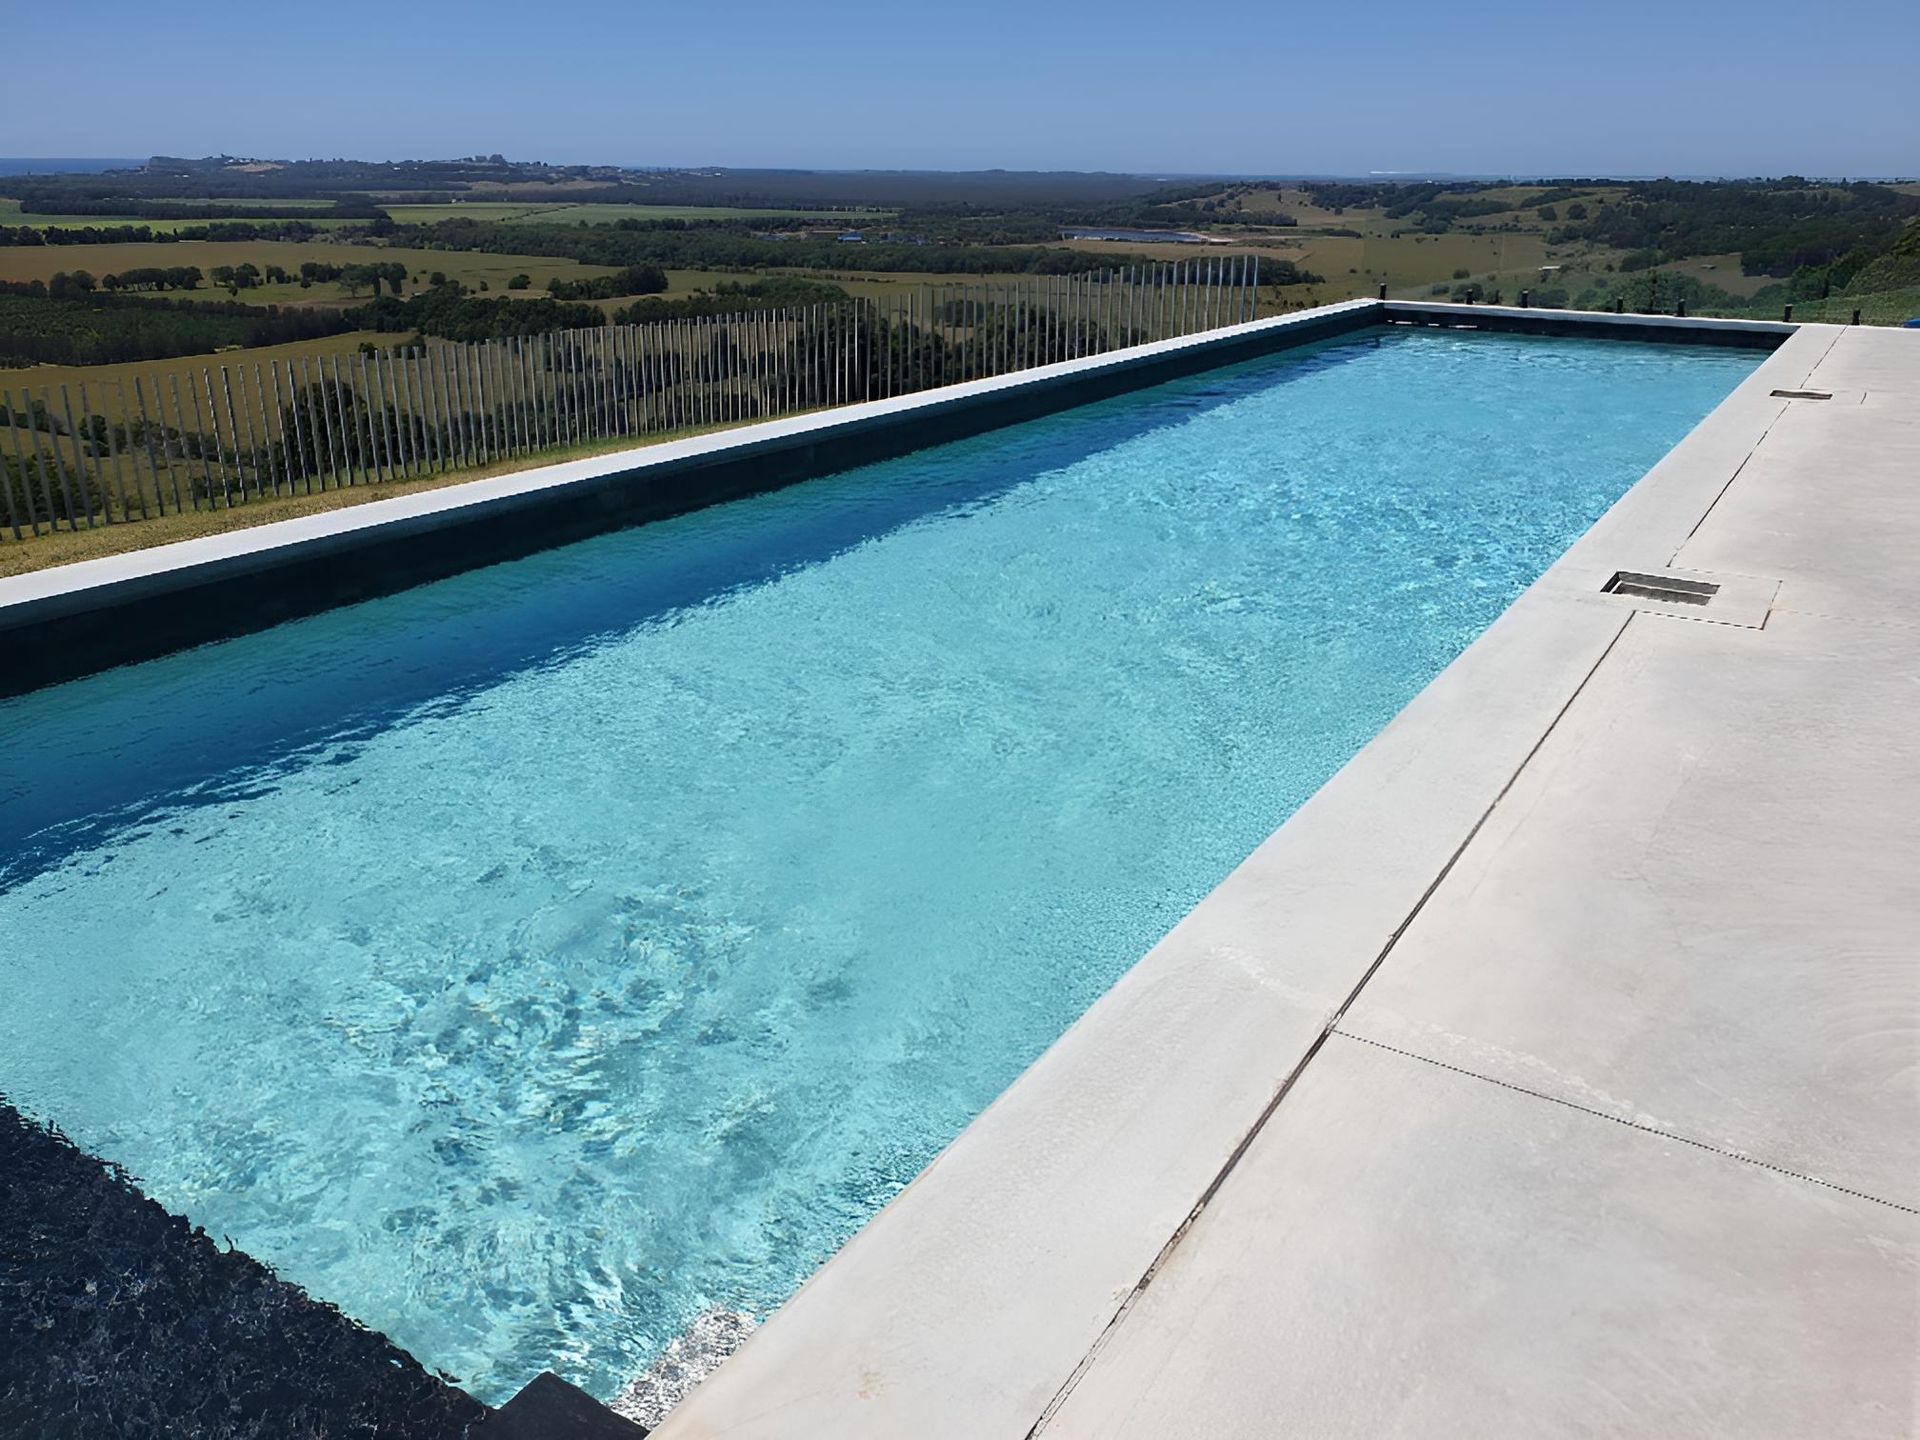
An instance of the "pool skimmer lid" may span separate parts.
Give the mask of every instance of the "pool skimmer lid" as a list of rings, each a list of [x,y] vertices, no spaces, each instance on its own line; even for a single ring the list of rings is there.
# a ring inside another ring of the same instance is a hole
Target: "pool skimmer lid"
[[[1750,628],[1763,628],[1781,583],[1776,579],[1672,569],[1668,566],[1614,570],[1599,588],[1603,594],[1647,613]]]
[[[1632,596],[1667,603],[1706,606],[1721,589],[1718,583],[1644,572],[1618,570],[1602,588],[1604,593]]]

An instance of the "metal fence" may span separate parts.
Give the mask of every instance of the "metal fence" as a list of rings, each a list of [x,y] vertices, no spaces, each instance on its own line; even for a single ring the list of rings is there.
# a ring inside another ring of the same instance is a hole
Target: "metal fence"
[[[1197,260],[1010,281],[921,286],[885,297],[464,343],[440,342],[293,359],[168,362],[132,379],[0,391],[0,475],[6,531],[15,539],[356,486],[428,477],[608,442],[724,426],[911,393],[1234,324],[1255,318],[1258,256],[1215,256]]]

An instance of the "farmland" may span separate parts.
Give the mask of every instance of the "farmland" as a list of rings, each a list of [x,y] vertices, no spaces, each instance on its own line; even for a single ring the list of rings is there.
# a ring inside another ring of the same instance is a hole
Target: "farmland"
[[[715,287],[789,276],[876,300],[924,286],[1005,283],[1095,265],[1188,262],[1252,253],[1263,258],[1262,313],[1380,292],[1399,298],[1512,298],[1531,290],[1536,303],[1668,308],[1683,298],[1695,309],[1851,313],[1849,281],[1920,209],[1914,187],[1572,182],[1552,184],[1226,181],[1177,185],[1120,176],[817,174],[802,172],[641,172],[518,165],[494,161],[313,165],[313,190],[299,191],[307,162],[248,170],[184,161],[185,177],[128,172],[125,220],[97,177],[32,177],[34,211],[0,198],[0,224],[107,228],[139,222],[162,236],[199,221],[131,218],[174,207],[269,208],[282,216],[344,204],[362,218],[324,221],[340,233],[306,237],[0,245],[0,282],[49,284],[55,277],[197,266],[206,278],[196,289],[121,291],[119,319],[97,304],[102,325],[131,328],[125,307],[155,300],[211,302],[230,298],[215,270],[254,267],[231,298],[291,314],[340,311],[393,295],[413,308],[333,321],[410,334],[516,333],[560,314],[519,310],[522,303],[546,304],[550,280],[606,316],[627,307],[636,292],[696,308]],[[1893,257],[1862,272],[1864,319],[1902,319],[1920,260]],[[1202,232],[1213,245],[1058,239],[1065,225]],[[304,340],[290,322],[256,325],[243,342],[351,352],[367,331]],[[42,339],[14,350],[21,358],[178,353],[164,346],[53,350]],[[455,322],[412,302],[453,293],[487,302]],[[1813,263],[1777,255],[1756,267],[1746,246],[1814,243]],[[38,382],[64,373],[41,365],[7,378]],[[842,244],[829,237],[839,230],[865,231],[869,244]],[[615,293],[598,297],[575,287],[597,280]],[[302,264],[331,268],[300,283],[296,277]],[[74,214],[53,214],[70,195]]]
[[[210,224],[207,218],[144,218],[132,215],[107,215],[24,212],[20,199],[0,196],[0,226],[28,225],[40,228],[125,228],[140,226],[156,233],[174,234],[184,229],[200,229]],[[328,216],[322,213],[331,207],[331,201],[296,201],[276,201],[280,207],[312,208],[316,213],[306,223],[323,230],[341,229],[365,222]],[[233,208],[245,202],[202,199],[201,204]]]
[[[296,274],[302,261],[343,266],[375,260],[406,265],[411,285],[424,284],[435,271],[472,289],[506,292],[508,281],[517,274],[529,274],[541,288],[549,278],[586,279],[618,273],[616,268],[551,257],[430,250],[325,241],[183,241],[167,243],[0,247],[0,280],[49,282],[55,273],[85,270],[98,276],[144,267],[197,266],[209,275],[214,268],[251,263],[264,272],[270,264]],[[344,305],[367,297],[330,283],[304,288],[296,284],[254,286],[244,292],[248,303],[268,305]],[[220,296],[225,292],[208,290],[199,293]]]

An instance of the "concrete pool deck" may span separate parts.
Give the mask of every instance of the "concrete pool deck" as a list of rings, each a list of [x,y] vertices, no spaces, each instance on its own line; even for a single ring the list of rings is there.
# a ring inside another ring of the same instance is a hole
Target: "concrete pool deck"
[[[1920,727],[1920,334],[1802,326],[1445,672],[1142,961],[663,1424],[661,1437],[1216,1437],[1278,1434],[1890,1436],[1920,1424]],[[1602,591],[1618,571],[1677,572],[1724,587],[1705,607]]]

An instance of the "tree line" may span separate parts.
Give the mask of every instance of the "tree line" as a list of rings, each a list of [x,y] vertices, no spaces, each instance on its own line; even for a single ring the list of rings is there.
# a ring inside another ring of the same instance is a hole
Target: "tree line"
[[[298,220],[376,220],[388,218],[385,211],[368,197],[340,197],[322,209],[311,205],[227,204],[186,200],[156,200],[120,197],[99,198],[78,196],[31,187],[16,187],[21,213],[84,216],[129,216],[137,219],[229,221]]]
[[[615,275],[576,279],[551,278],[546,287],[550,296],[557,300],[575,301],[620,298],[627,296],[657,294],[668,289],[668,277],[658,265],[644,264],[628,266]]]
[[[1628,251],[1622,269],[1643,269],[1695,255],[1740,252],[1744,273],[1786,277],[1803,267],[1828,265],[1855,250],[1869,256],[1885,252],[1897,241],[1906,222],[1920,215],[1920,197],[1867,181],[1842,186],[1791,180],[1750,184],[1661,180],[1630,185],[1623,197],[1580,222],[1568,224],[1550,234],[1549,243],[1587,241]]]
[[[92,365],[206,354],[231,346],[263,346],[319,338],[360,328],[350,311],[251,306],[233,301],[179,300],[98,293],[55,298],[37,283],[0,282],[0,364],[16,366],[42,363]]]
[[[767,237],[736,222],[699,226],[672,226],[625,219],[610,225],[506,224],[461,218],[397,229],[398,242],[417,248],[539,255],[613,267],[656,266],[665,269],[755,270],[772,268],[869,271],[908,274],[1084,274],[1118,266],[1150,264],[1144,257],[1093,253],[1054,244],[1011,247],[884,241],[853,246],[836,240]],[[1312,283],[1318,279],[1286,260],[1262,260],[1263,281],[1275,284]]]
[[[100,226],[0,226],[0,247],[120,244],[163,244],[196,241],[289,241],[336,240],[388,234],[396,227],[386,219],[331,230],[316,225],[310,220],[242,221],[157,229],[143,224]]]

